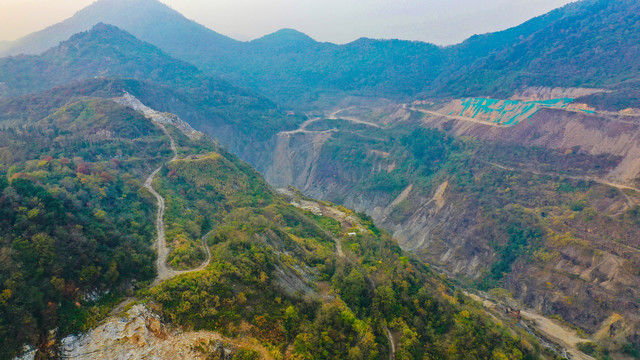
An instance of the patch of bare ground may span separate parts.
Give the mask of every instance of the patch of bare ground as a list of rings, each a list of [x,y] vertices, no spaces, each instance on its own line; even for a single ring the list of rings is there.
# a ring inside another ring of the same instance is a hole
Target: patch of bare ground
[[[571,359],[582,360],[595,360],[594,358],[580,351],[576,346],[580,343],[589,341],[591,340],[580,337],[574,330],[563,325],[532,310],[523,310],[520,310],[520,316],[524,319],[532,321],[536,331],[540,332],[546,340],[549,340],[565,349],[572,356]],[[498,304],[493,300],[476,294],[464,292],[474,300],[480,303],[486,308],[494,310],[498,308]]]
[[[119,359],[157,359],[161,360],[186,359],[208,359],[211,353],[224,354],[230,358],[240,347],[257,351],[262,359],[274,359],[270,352],[254,340],[241,338],[227,338],[216,332],[204,331],[185,331],[164,324],[158,315],[145,306],[141,305],[135,305],[124,315],[110,317],[98,327],[78,337],[74,336],[67,337],[63,341],[63,358],[68,359],[86,360]]]

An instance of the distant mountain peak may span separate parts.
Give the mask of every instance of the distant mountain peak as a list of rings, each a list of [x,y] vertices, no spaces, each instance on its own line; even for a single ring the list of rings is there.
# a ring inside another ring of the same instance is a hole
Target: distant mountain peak
[[[195,39],[206,43],[206,48],[224,51],[238,42],[215,32],[189,19],[158,0],[98,0],[74,14],[71,18],[42,30],[26,36],[10,44],[0,44],[0,56],[23,54],[40,54],[77,33],[88,30],[98,23],[112,24],[128,32],[141,40],[155,44],[175,56],[188,56],[183,42]],[[193,52],[195,47],[191,46],[185,47]]]
[[[290,28],[283,28],[271,34],[271,35],[284,37],[288,37],[300,39],[309,39],[313,40],[313,39],[304,33],[300,31]]]
[[[89,32],[110,32],[108,31],[115,32],[125,32],[116,26],[102,22],[99,22],[90,29]],[[119,0],[102,0],[105,1],[121,1]],[[135,1],[133,0],[126,0],[129,1]]]
[[[127,43],[129,48],[134,49],[137,47],[142,51],[150,49],[155,49],[155,46],[141,41],[131,34],[123,30],[116,26],[102,22],[98,23],[88,30],[75,34],[67,40],[62,42],[58,46],[51,49],[46,52],[47,53],[59,52],[61,49],[65,49],[70,44],[79,44],[93,42],[98,42],[101,46],[105,46],[109,44],[114,45],[118,45],[118,47],[122,47]],[[124,1],[122,0],[102,0],[105,1]],[[136,0],[123,0],[126,1],[138,1]]]
[[[180,14],[165,4],[157,0],[98,0],[87,7],[80,10],[76,15],[84,12],[91,13],[95,13],[96,11],[109,12],[115,12],[124,10],[128,10],[133,12],[142,11],[163,11]]]
[[[317,43],[314,39],[307,35],[297,30],[288,28],[284,28],[255,40],[251,43],[257,44],[261,44],[273,46],[283,45],[290,44],[308,44]]]

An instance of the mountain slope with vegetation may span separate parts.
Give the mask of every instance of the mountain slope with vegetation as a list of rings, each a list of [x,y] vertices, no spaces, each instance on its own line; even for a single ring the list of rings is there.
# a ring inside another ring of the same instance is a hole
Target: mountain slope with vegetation
[[[371,109],[358,106],[335,112],[327,119],[319,118],[305,126],[305,131],[289,131],[280,134],[267,179],[278,186],[294,185],[307,195],[341,204],[369,214],[383,227],[393,233],[403,248],[416,254],[421,259],[454,276],[467,286],[497,294],[511,307],[515,300],[548,316],[560,317],[612,352],[633,354],[637,353],[640,322],[637,299],[640,291],[637,212],[640,202],[640,192],[634,183],[617,183],[607,177],[623,165],[624,157],[600,147],[594,152],[574,146],[566,140],[575,139],[575,130],[581,126],[600,131],[601,140],[592,139],[595,143],[632,144],[618,131],[609,133],[605,128],[632,125],[562,110],[541,111],[527,121],[511,127],[498,127],[414,111],[398,106]],[[561,132],[565,126],[573,131]]]
[[[104,92],[107,87],[109,96],[121,96],[123,91],[128,91],[160,111],[167,111],[181,116],[194,127],[218,138],[233,151],[255,164],[260,164],[259,157],[269,146],[268,142],[277,132],[294,126],[302,120],[299,116],[288,116],[271,101],[250,91],[237,88],[224,81],[206,76],[192,65],[170,57],[154,46],[150,45],[111,25],[99,24],[89,31],[77,34],[68,40],[38,56],[25,56],[0,58],[0,95],[7,97],[26,94],[82,81],[83,85],[73,84],[70,91],[88,93],[94,89]]]
[[[120,295],[132,291],[152,278],[154,273],[153,260],[155,256],[151,249],[153,205],[149,196],[140,191],[140,177],[166,154],[166,139],[160,131],[137,113],[100,99],[87,99],[69,103],[30,123],[3,127],[0,131],[0,202],[2,229],[0,234],[2,261],[0,272],[1,299],[0,304],[0,340],[3,344],[0,357],[6,358],[20,350],[25,343],[38,345],[45,354],[51,329],[58,328],[59,334],[83,330],[92,325]]]
[[[638,34],[640,34],[640,5],[634,0],[604,1],[587,0],[567,6],[562,17],[530,34],[525,34],[524,39],[506,48],[499,47],[485,58],[478,61],[446,81],[443,87],[437,89],[438,93],[450,91],[457,95],[477,95],[510,96],[520,89],[530,86],[575,87],[590,87],[617,86],[629,81],[637,81],[640,71],[637,64],[640,53]]]
[[[585,0],[570,4],[505,31],[474,36],[460,44],[446,47],[411,41],[363,39],[344,45],[317,42],[305,35],[292,30],[283,30],[250,42],[235,41],[207,29],[154,0],[101,0],[74,15],[71,19],[20,40],[14,46],[11,53],[43,51],[76,32],[83,31],[100,22],[112,23],[157,46],[171,55],[194,64],[206,72],[226,79],[237,85],[251,87],[288,106],[303,107],[348,95],[381,97],[400,99],[425,95],[438,97],[459,96],[510,96],[528,86],[577,86],[618,88],[621,84],[637,80],[639,69],[632,64],[638,64],[638,4],[634,1]]]
[[[394,356],[399,359],[432,357],[441,358],[529,358],[537,356],[535,348],[529,348],[504,330],[484,322],[489,319],[462,294],[450,291],[450,285],[440,279],[424,265],[407,258],[389,236],[375,227],[369,218],[329,204],[318,205],[322,209],[302,211],[288,204],[282,196],[274,193],[256,172],[225,153],[208,153],[204,147],[199,155],[174,162],[165,169],[158,180],[158,186],[167,199],[169,224],[174,219],[176,229],[197,229],[191,242],[206,234],[207,244],[211,247],[212,263],[203,271],[172,279],[144,294],[158,304],[164,316],[180,324],[199,329],[218,331],[228,337],[255,337],[277,358],[286,354],[293,358],[373,359]],[[176,252],[174,260],[190,258]]]
[[[226,336],[255,338],[277,357],[287,353],[296,358],[386,358],[393,347],[396,358],[497,358],[530,359],[544,355],[536,341],[495,323],[483,310],[423,264],[405,256],[389,235],[376,228],[368,217],[324,203],[325,214],[298,209],[272,190],[255,170],[205,136],[189,138],[170,126],[167,133],[140,114],[109,99],[92,97],[74,98],[58,108],[55,92],[37,95],[50,109],[22,122],[3,120],[0,186],[2,190],[2,268],[0,272],[2,359],[20,353],[23,344],[37,345],[39,356],[55,356],[60,351],[58,338],[94,327],[122,297],[139,289],[138,298],[161,310],[164,317],[182,326],[219,332]],[[153,185],[166,200],[167,210],[164,219],[173,254],[169,266],[191,266],[189,246],[205,240],[213,258],[203,270],[179,276],[148,289],[154,273],[153,239],[154,205],[151,194],[143,189],[142,179],[172,156],[168,135],[177,143],[178,159],[163,166]],[[27,96],[22,107],[33,104]]]

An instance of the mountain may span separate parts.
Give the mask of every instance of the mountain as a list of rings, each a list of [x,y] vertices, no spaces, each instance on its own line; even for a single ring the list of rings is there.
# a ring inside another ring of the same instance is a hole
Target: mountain
[[[187,350],[208,357],[218,356],[220,348],[197,339],[215,338],[249,358],[255,358],[257,349],[268,348],[268,356],[281,357],[286,353],[299,358],[314,358],[318,353],[327,358],[458,358],[466,356],[533,359],[549,355],[530,334],[511,326],[507,316],[501,326],[485,310],[425,265],[406,256],[389,235],[378,229],[368,217],[328,203],[319,203],[290,191],[275,193],[257,172],[202,133],[184,132],[173,126],[181,121],[174,115],[155,111],[128,94],[118,98],[79,96],[88,86],[83,84],[1,101],[0,160],[0,251],[3,260],[0,267],[0,357],[9,359],[23,351],[23,345],[32,345],[37,357],[65,357],[70,351],[79,358],[93,358],[131,343],[134,353],[156,348],[142,340],[151,333],[168,342],[188,328],[200,334],[186,343]],[[84,338],[97,335],[90,330],[105,320],[122,324],[108,331],[112,333],[125,326],[119,309],[134,301],[157,315],[137,325],[128,323],[125,337],[104,339],[118,344],[102,347]],[[93,93],[109,94],[111,88],[94,84]],[[134,335],[148,328],[149,334]]]
[[[31,92],[41,91],[59,85],[74,81],[97,77],[115,76],[120,77],[138,77],[158,82],[177,83],[187,82],[200,73],[195,67],[184,62],[169,57],[156,47],[143,42],[113,26],[100,23],[89,31],[78,33],[66,41],[40,55],[9,57],[0,60],[0,80],[5,86],[8,96],[22,95]]]
[[[434,73],[442,63],[442,58],[436,46],[415,42],[395,41],[391,42],[363,39],[347,46],[316,42],[307,36],[293,30],[283,30],[248,43],[238,42],[214,32],[184,17],[156,0],[100,0],[75,14],[72,18],[16,41],[10,49],[0,54],[7,55],[41,53],[78,32],[84,31],[101,22],[115,25],[144,41],[154,44],[170,55],[194,64],[210,74],[227,79],[238,85],[254,88],[271,97],[291,105],[301,94],[312,102],[321,93],[353,91],[364,92],[378,96],[395,96],[413,94],[416,88],[435,77]],[[369,79],[363,75],[374,72],[379,74],[379,78]],[[397,73],[405,66],[409,73]],[[395,66],[392,70],[384,70],[389,65]]]
[[[510,96],[515,92],[528,86],[599,87],[615,87],[625,82],[638,80],[640,69],[637,65],[640,56],[639,35],[640,6],[637,1],[627,0],[613,2],[601,0],[586,0],[575,4],[571,4],[544,17],[532,21],[536,26],[522,34],[522,38],[507,47],[498,47],[492,52],[461,71],[454,72],[452,76],[444,76],[448,79],[443,86],[436,88],[436,92],[452,92],[458,95],[487,95]],[[503,41],[504,32],[486,36],[484,42]],[[513,31],[522,30],[514,27]],[[530,27],[528,22],[524,28]]]
[[[244,45],[242,58],[232,65],[235,71],[221,75],[233,82],[257,89],[268,96],[288,105],[298,107],[302,104],[312,103],[324,95],[339,97],[349,94],[359,94],[373,96],[401,97],[413,94],[423,86],[424,82],[435,78],[446,58],[440,49],[433,45],[417,42],[390,40],[361,39],[346,45],[337,45],[329,43],[318,43],[301,34],[285,31],[276,33],[248,43]],[[204,69],[215,72],[217,59],[205,58],[195,63]]]
[[[316,45],[316,41],[307,35],[294,29],[282,29],[273,33],[251,41],[251,44],[258,47],[262,47],[266,49],[275,49],[283,47],[295,47],[295,49],[299,51],[307,47]]]
[[[444,47],[418,42],[391,40],[360,39],[347,45],[320,43],[297,31],[286,29],[250,42],[236,42],[189,20],[155,0],[100,0],[64,22],[29,36],[14,45],[10,53],[28,51],[37,43],[48,44],[36,47],[41,51],[55,43],[43,40],[53,38],[57,41],[101,21],[117,25],[175,57],[190,62],[206,72],[241,86],[252,88],[288,106],[320,104],[327,98],[337,99],[349,95],[403,99],[419,96],[437,97],[479,95],[509,96],[528,86],[565,86],[614,87],[638,77],[638,67],[625,65],[638,63],[637,30],[638,3],[632,0],[626,0],[612,3],[606,0],[585,0],[570,4],[505,31],[475,36],[458,45]]]
[[[0,89],[5,97],[25,94],[88,79],[122,78],[140,80],[126,89],[155,105],[161,110],[174,112],[185,118],[196,128],[210,133],[246,159],[258,164],[257,156],[262,153],[269,139],[279,131],[293,125],[301,120],[298,116],[288,116],[269,100],[250,91],[238,88],[224,81],[205,75],[192,65],[167,55],[156,47],[140,40],[114,26],[99,23],[89,31],[76,34],[66,41],[40,55],[22,55],[0,59]]]
[[[12,43],[8,49],[0,53],[4,55],[31,54],[39,54],[53,47],[77,33],[88,30],[98,23],[108,23],[123,29],[140,39],[153,44],[174,55],[187,57],[196,56],[199,50],[218,53],[233,47],[237,42],[232,39],[214,32],[186,18],[169,7],[156,0],[100,0],[79,11],[71,18],[42,30],[24,37]]]
[[[478,59],[483,58],[496,51],[501,51],[529,38],[540,30],[552,25],[557,21],[565,17],[579,12],[581,7],[581,2],[575,2],[532,19],[520,25],[498,32],[475,35],[459,44],[447,47],[457,61],[453,64],[456,68],[467,65]]]

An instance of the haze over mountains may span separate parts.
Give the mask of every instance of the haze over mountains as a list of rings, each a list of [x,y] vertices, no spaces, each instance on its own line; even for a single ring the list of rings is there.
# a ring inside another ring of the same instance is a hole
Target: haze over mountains
[[[476,36],[450,48],[410,41],[362,39],[345,45],[318,42],[294,29],[285,29],[250,42],[237,42],[193,22],[155,0],[100,0],[65,21],[12,43],[0,59],[0,310],[0,338],[8,344],[0,357],[14,356],[28,343],[42,356],[113,351],[146,351],[161,343],[179,354],[178,340],[202,329],[213,342],[183,344],[194,358],[215,356],[225,349],[249,358],[343,359],[509,359],[560,358],[566,349],[576,359],[640,358],[640,4],[636,1],[582,0],[502,32]],[[91,330],[113,310],[118,314],[131,300],[147,305],[127,315],[127,328],[137,325],[135,335],[113,335],[115,346]],[[471,292],[484,306],[466,296]],[[82,338],[62,338],[83,332]]]
[[[630,0],[612,2],[589,0],[571,4],[529,21],[517,27],[496,33],[474,36],[461,44],[444,48],[418,42],[363,39],[341,46],[313,41],[305,35],[292,30],[283,30],[251,42],[238,42],[189,20],[156,0],[101,0],[63,22],[18,40],[1,54],[40,53],[78,32],[86,30],[100,22],[115,25],[141,39],[157,46],[169,54],[194,64],[206,72],[226,79],[238,85],[254,88],[280,102],[300,101],[301,93],[309,103],[322,93],[341,92],[345,94],[399,98],[425,93],[432,95],[505,95],[525,86],[611,86],[637,80],[637,68],[628,61],[638,55],[638,3]]]

